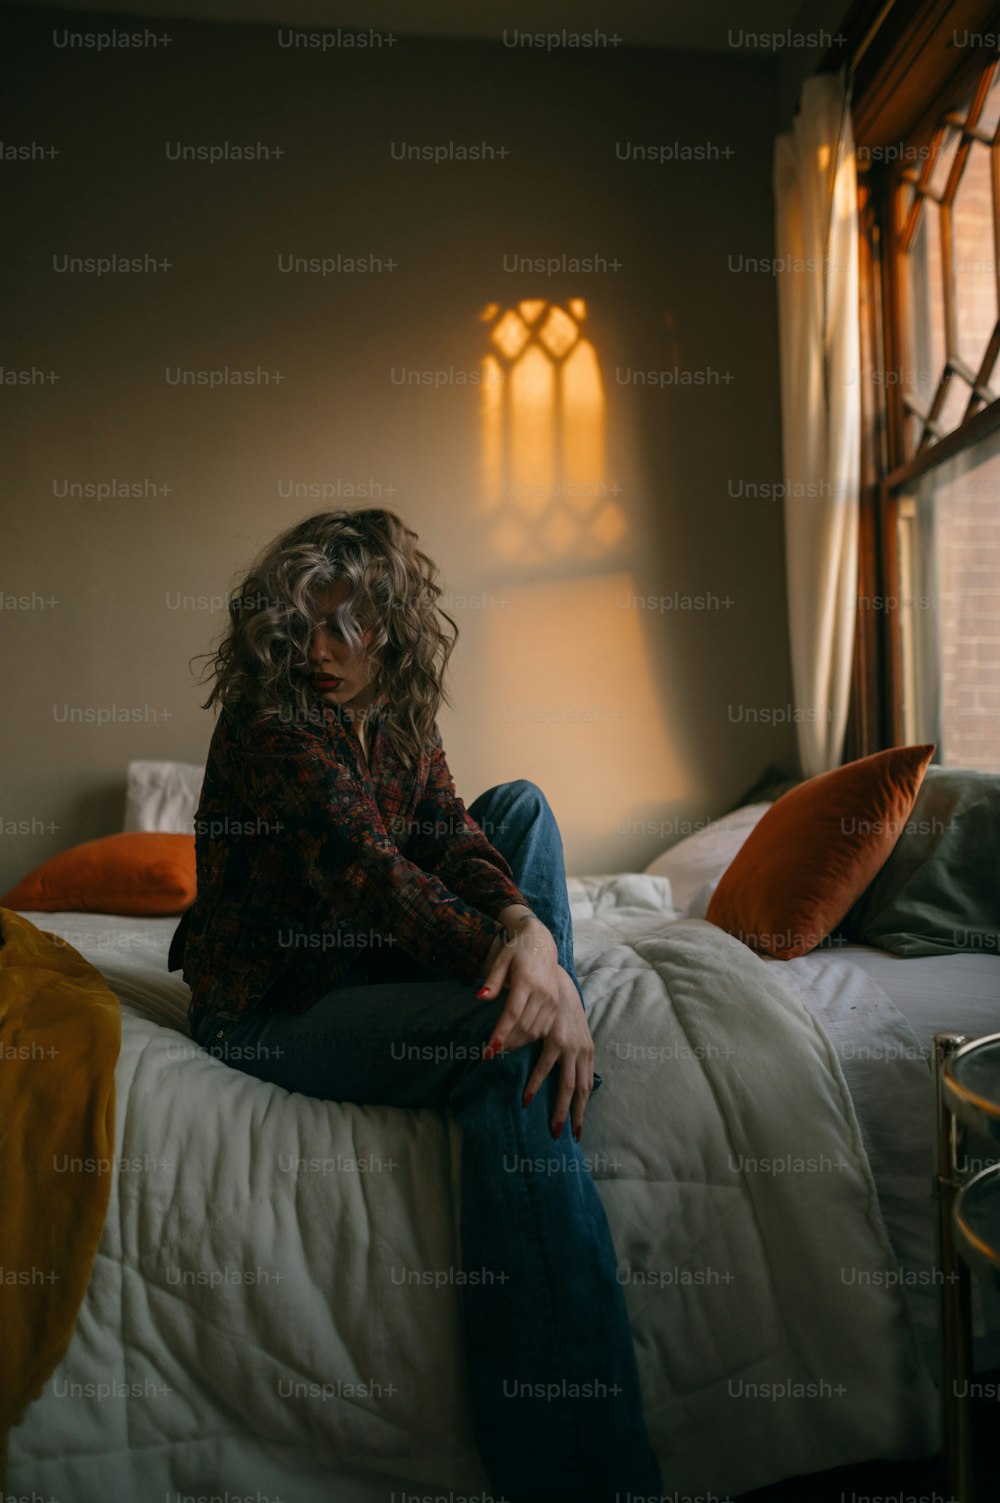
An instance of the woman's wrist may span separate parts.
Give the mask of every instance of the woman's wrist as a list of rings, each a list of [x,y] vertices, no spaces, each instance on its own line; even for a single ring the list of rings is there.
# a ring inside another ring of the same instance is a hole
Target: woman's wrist
[[[504,908],[498,916],[498,922],[510,933],[515,932],[529,920],[538,918],[525,904],[511,904]]]
[[[511,905],[501,913],[500,920],[503,926],[497,933],[510,947],[516,946],[534,953],[538,953],[551,946],[555,955],[555,946],[551,933],[540,917],[525,905]]]

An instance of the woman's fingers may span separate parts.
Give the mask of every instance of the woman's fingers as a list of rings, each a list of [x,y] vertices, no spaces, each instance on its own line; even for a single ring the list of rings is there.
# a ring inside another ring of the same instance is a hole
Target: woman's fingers
[[[557,1138],[561,1135],[567,1115],[572,1111],[572,1131],[578,1142],[582,1133],[584,1118],[592,1088],[592,1072],[587,1065],[585,1057],[569,1050],[564,1053],[555,1045],[545,1045],[527,1084],[522,1105],[529,1105],[554,1066],[561,1061],[560,1086],[552,1118],[550,1123],[553,1135]]]
[[[584,1117],[593,1087],[593,1072],[589,1069],[580,1070],[578,1064],[577,1084],[572,1103],[572,1128],[575,1140],[579,1141],[582,1133]]]
[[[554,1000],[538,989],[532,989],[522,994],[518,990],[517,983],[511,983],[508,1005],[494,1027],[489,1053],[491,1057],[503,1050],[513,1051],[537,1040],[546,1035],[555,1019],[558,1009]],[[514,1022],[508,1027],[510,1017]]]
[[[477,997],[488,1000],[506,987],[507,995],[503,1009],[493,1027],[491,1036],[484,1050],[484,1058],[491,1058],[503,1051],[513,1051],[548,1034],[557,1019],[564,996],[561,984],[569,979],[557,964],[551,969],[545,962],[535,963],[536,950],[511,945],[495,958],[483,985],[477,992]],[[573,1003],[578,1001],[574,988]]]
[[[576,1091],[576,1059],[574,1054],[563,1054],[560,1078],[560,1082],[554,1114],[551,1122],[552,1134],[556,1139],[560,1137]]]
[[[507,1001],[500,1016],[494,1025],[493,1032],[484,1055],[490,1058],[506,1049],[514,1049],[528,1041],[520,1035],[520,1021],[532,990],[527,982],[514,980],[509,984]]]
[[[523,1104],[527,1105],[536,1094],[556,1063],[561,1059],[561,1051],[558,1046],[546,1042],[526,1085]]]
[[[518,1022],[518,1032],[525,1043],[535,1041],[546,1034],[555,1016],[556,1009],[554,1003],[541,992],[533,992]]]
[[[502,946],[496,954],[496,940],[491,952],[496,956],[489,968],[484,981],[477,991],[477,998],[488,1000],[497,999],[507,982],[507,974],[510,968],[512,957],[509,947]],[[484,1051],[484,1056],[489,1058],[500,1052],[509,1032],[510,1022],[507,1017],[510,1001],[509,994],[504,1009],[498,1018],[490,1039]],[[505,1028],[501,1038],[499,1031],[501,1022]]]
[[[503,946],[489,967],[483,983],[476,995],[480,997],[496,997],[506,983],[507,975],[513,957],[512,952],[508,947]]]

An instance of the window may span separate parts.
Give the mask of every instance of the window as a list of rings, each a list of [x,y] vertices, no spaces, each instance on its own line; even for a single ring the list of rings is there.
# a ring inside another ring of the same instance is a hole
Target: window
[[[936,739],[941,763],[983,770],[1000,770],[1000,433],[999,429],[930,469],[898,493],[897,524],[899,535],[903,685],[902,702],[904,740]]]
[[[859,165],[866,169],[862,199],[871,279],[862,312],[869,321],[870,377],[876,389],[869,398],[866,425],[875,474],[869,500],[879,514],[868,559],[862,561],[856,676],[879,661],[881,694],[891,703],[877,743],[936,740],[942,764],[1000,771],[1000,234],[1000,69],[994,52],[973,47],[963,55],[952,48],[946,76],[917,123],[882,154],[859,145]],[[876,747],[855,743],[854,755]],[[877,634],[881,650],[870,649]]]
[[[904,411],[903,448],[906,459],[925,452],[930,445],[959,428],[984,405],[998,398],[1000,391],[990,385],[1000,348],[997,288],[997,210],[994,187],[997,170],[997,126],[1000,115],[1000,75],[991,62],[958,108],[945,111],[929,143],[914,149],[922,154],[922,166],[904,166],[895,185],[897,273],[902,301],[900,389]]]

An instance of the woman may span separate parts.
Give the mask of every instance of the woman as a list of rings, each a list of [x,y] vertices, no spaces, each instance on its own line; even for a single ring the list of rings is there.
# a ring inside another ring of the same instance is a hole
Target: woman
[[[454,789],[436,720],[458,627],[438,606],[437,569],[395,512],[372,510],[322,512],[284,533],[266,550],[230,604],[231,627],[213,659],[214,686],[204,708],[220,705],[196,821],[198,896],[177,934],[170,965],[182,954],[193,1038],[240,1069],[293,1091],[339,1101],[449,1110],[462,1130],[460,1231],[463,1265],[507,1274],[462,1287],[475,1436],[493,1487],[508,1503],[660,1496],[660,1475],[645,1431],[633,1346],[607,1218],[578,1145],[595,1076],[594,1048],[576,975],[561,837],[544,794],[525,779],[494,786],[466,809]]]

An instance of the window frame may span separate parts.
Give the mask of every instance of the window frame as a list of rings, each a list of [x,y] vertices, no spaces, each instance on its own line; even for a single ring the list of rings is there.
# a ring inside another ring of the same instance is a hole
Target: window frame
[[[851,107],[856,149],[867,167],[858,174],[862,435],[857,612],[849,714],[843,757],[847,761],[903,742],[904,629],[898,611],[865,609],[863,600],[878,597],[899,601],[901,590],[899,510],[903,489],[962,449],[972,447],[1000,425],[1000,398],[981,407],[953,431],[911,456],[906,455],[904,391],[888,375],[902,371],[904,302],[896,250],[896,190],[906,162],[880,160],[873,148],[930,142],[947,107],[967,93],[997,54],[972,46],[959,53],[948,41],[961,27],[974,34],[1000,29],[1000,6],[980,0],[927,0],[904,18],[874,2],[856,4],[843,24],[849,55],[855,59]],[[844,66],[839,52],[824,59],[827,68]]]

